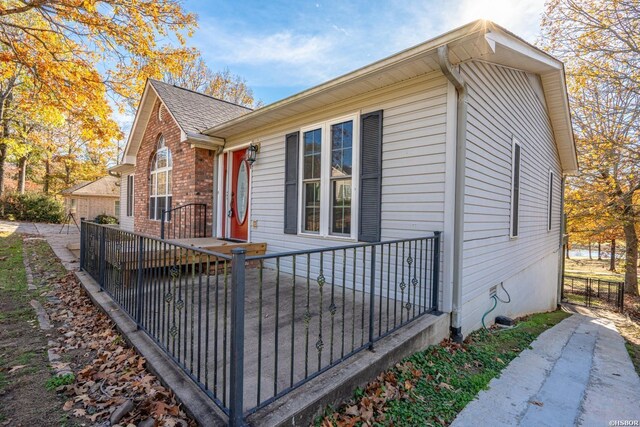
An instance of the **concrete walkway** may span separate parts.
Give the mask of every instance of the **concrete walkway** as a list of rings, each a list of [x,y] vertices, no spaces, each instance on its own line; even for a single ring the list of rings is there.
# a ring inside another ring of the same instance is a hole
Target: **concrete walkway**
[[[63,226],[60,224],[51,224],[0,220],[0,232],[5,232],[25,234],[42,237],[47,241],[56,255],[61,261],[66,269],[71,271],[79,269],[79,262],[78,255],[69,250],[68,247],[79,247],[80,236],[78,228],[73,224]]]
[[[635,371],[624,345],[624,341],[611,321],[579,314],[575,314],[539,336],[530,349],[523,351],[502,373],[500,377],[490,381],[489,390],[484,391],[461,412],[452,425],[458,427],[483,425],[500,426],[607,426],[612,420],[640,420],[640,379]]]

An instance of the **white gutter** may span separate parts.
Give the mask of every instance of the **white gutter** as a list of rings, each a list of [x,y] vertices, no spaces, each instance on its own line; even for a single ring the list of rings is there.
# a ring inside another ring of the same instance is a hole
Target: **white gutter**
[[[204,144],[210,149],[217,149],[224,146],[226,142],[224,138],[220,138],[206,135],[202,134],[190,133],[185,133],[185,138],[181,141],[186,141],[197,144],[199,143]]]
[[[464,205],[466,158],[467,88],[463,78],[449,61],[448,46],[444,45],[438,48],[438,62],[444,75],[454,86],[457,92],[456,134],[455,171],[455,186],[453,244],[453,261],[452,294],[453,300],[451,318],[451,337],[456,342],[462,342],[463,338],[462,331],[462,318],[461,314],[462,304],[463,249],[464,237]]]

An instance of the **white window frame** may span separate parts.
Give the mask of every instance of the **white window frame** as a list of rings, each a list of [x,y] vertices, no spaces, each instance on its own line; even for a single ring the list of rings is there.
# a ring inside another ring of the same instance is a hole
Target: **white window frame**
[[[150,221],[161,221],[161,212],[158,216],[158,199],[165,198],[165,211],[168,204],[168,199],[172,199],[173,181],[172,171],[173,167],[172,152],[167,146],[163,135],[160,135],[157,140],[156,144],[159,145],[161,138],[163,141],[163,146],[157,149],[153,156],[151,170],[149,174],[150,182],[149,188],[151,188],[154,182],[153,178],[154,174],[156,176],[155,185],[155,193],[153,196],[150,191],[148,199],[154,198],[154,218],[150,218],[150,212],[147,216]],[[171,181],[171,191],[167,190],[165,194],[159,195],[157,190],[158,184],[157,176],[164,171],[165,175],[165,184],[168,188],[169,181]],[[167,153],[167,166],[154,169],[154,165],[157,160],[157,154],[163,151]],[[146,202],[150,204],[150,199]]]
[[[357,240],[358,232],[360,155],[360,116],[357,112],[322,122],[302,127],[300,131],[299,147],[298,190],[298,234],[302,236],[328,238],[342,240]],[[353,121],[352,161],[351,218],[351,229],[349,235],[337,234],[332,234],[330,229],[331,221],[331,148],[330,131],[332,125],[348,121]],[[320,190],[320,229],[318,233],[304,231],[304,133],[321,128],[321,167]]]
[[[553,170],[549,169],[548,178],[548,189],[547,212],[547,231],[551,231],[553,222],[553,188],[555,175]]]
[[[511,202],[509,222],[509,235],[512,240],[519,236],[521,214],[520,216],[521,204],[520,204],[522,188],[522,144],[514,137],[512,140],[511,165]],[[520,155],[519,157],[518,178],[518,191],[517,198],[516,200],[515,187],[516,167],[515,160],[516,146],[518,146]],[[514,216],[514,208],[517,204],[517,230],[514,230],[513,224]]]

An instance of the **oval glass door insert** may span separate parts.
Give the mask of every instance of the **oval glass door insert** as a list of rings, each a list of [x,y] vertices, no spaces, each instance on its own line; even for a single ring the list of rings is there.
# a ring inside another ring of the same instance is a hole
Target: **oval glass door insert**
[[[239,167],[237,181],[236,196],[237,194],[236,202],[236,206],[237,220],[239,224],[243,224],[246,218],[248,207],[248,188],[249,184],[248,169],[246,161],[242,161]]]

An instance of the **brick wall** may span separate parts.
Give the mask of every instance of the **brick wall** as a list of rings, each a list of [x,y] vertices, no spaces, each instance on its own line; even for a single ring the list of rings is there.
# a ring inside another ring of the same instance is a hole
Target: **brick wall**
[[[171,151],[173,160],[172,181],[172,208],[189,203],[205,203],[207,207],[207,236],[211,236],[213,205],[213,173],[214,155],[211,151],[198,148],[191,148],[187,142],[180,142],[180,128],[166,111],[162,114],[163,121],[158,120],[158,110],[162,103],[158,100],[155,104],[148,123],[136,158],[135,177],[135,195],[134,226],[135,231],[160,237],[160,221],[149,219],[149,174],[152,158],[156,151],[158,138],[162,133],[166,145]]]

